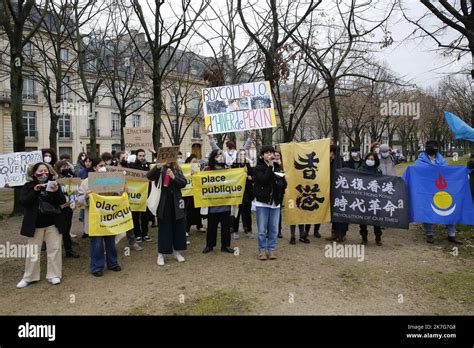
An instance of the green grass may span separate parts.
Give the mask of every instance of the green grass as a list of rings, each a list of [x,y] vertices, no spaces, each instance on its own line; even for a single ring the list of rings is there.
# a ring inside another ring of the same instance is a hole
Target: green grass
[[[234,290],[227,292],[218,292],[213,295],[199,298],[197,300],[178,305],[166,313],[166,315],[211,315],[242,315],[249,314],[252,303],[252,301],[243,297],[241,293]]]
[[[456,235],[459,240],[463,241],[464,245],[458,245],[451,243],[447,242],[447,234],[446,230],[445,225],[438,225],[433,225],[433,229],[435,240],[434,246],[442,246],[445,252],[452,253],[454,246],[458,248],[458,257],[461,259],[474,259],[474,248],[472,242],[474,234],[474,227],[462,224],[456,225],[457,232]],[[416,228],[418,232],[423,237],[425,234],[424,230],[421,224],[417,224]]]
[[[452,165],[465,166],[469,160],[469,156],[462,156],[464,157],[459,157],[457,161],[454,161],[452,157],[445,158],[448,164],[448,165]],[[404,162],[397,165],[396,166],[397,176],[401,176],[407,167],[414,164],[416,162]]]
[[[463,267],[454,272],[432,272],[426,280],[425,285],[425,291],[439,298],[448,299],[466,304],[474,304],[474,272],[471,268]]]

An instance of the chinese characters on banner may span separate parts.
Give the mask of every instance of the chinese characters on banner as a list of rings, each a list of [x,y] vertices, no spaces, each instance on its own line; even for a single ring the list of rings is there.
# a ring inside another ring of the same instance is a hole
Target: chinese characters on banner
[[[329,159],[330,149],[330,139],[323,139],[301,143],[294,143],[280,144],[282,155],[283,167],[288,185],[285,192],[284,205],[285,203],[284,215],[285,223],[290,225],[307,224],[317,224],[330,221],[330,163]]]
[[[373,174],[347,168],[343,168],[336,171],[336,178],[334,182],[333,193],[332,221],[336,222],[358,224],[373,225],[408,229],[408,202],[407,189],[405,183],[400,177],[380,175]]]

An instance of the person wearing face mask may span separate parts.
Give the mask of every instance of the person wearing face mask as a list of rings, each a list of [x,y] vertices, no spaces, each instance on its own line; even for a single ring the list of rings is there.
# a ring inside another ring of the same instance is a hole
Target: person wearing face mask
[[[161,194],[157,210],[155,213],[158,219],[158,253],[157,264],[164,267],[166,254],[173,254],[174,258],[180,263],[186,260],[180,253],[187,249],[186,236],[186,213],[184,201],[181,194],[181,189],[186,186],[186,180],[180,168],[176,162],[163,164],[157,163],[155,167],[147,173],[147,178],[157,184],[160,177],[162,183],[161,190]]]
[[[211,252],[217,243],[217,232],[218,226],[220,223],[221,231],[221,251],[234,254],[234,249],[230,247],[231,243],[230,230],[230,219],[231,207],[228,205],[226,206],[208,207],[208,221],[206,241],[206,245],[203,251],[204,254]],[[222,170],[226,168],[225,158],[223,152],[218,149],[217,150],[213,150],[209,156],[209,162],[208,166],[203,171],[214,170]]]
[[[25,208],[21,230],[21,235],[28,237],[27,243],[29,248],[32,252],[26,259],[25,271],[22,280],[17,284],[17,288],[23,288],[32,283],[40,280],[40,249],[41,245],[45,240],[47,247],[47,272],[46,277],[49,282],[54,285],[60,284],[60,280],[62,276],[62,270],[61,233],[67,233],[67,222],[60,208],[62,204],[66,203],[66,199],[58,184],[54,182],[46,191],[47,182],[55,180],[55,173],[51,166],[40,161],[28,169],[27,178],[28,182],[22,187],[20,195],[20,204]],[[45,210],[45,205],[48,205]]]
[[[368,153],[365,157],[364,162],[359,170],[370,173],[375,174],[383,174],[379,167],[380,166],[380,162],[379,158],[376,153]],[[373,225],[376,243],[378,246],[382,246],[381,235],[382,237],[382,230],[381,226]],[[361,223],[360,228],[360,234],[362,238],[362,244],[367,245],[368,241],[368,230],[367,225],[362,225]]]
[[[438,142],[434,140],[428,140],[425,145],[425,151],[421,152],[417,160],[414,165],[426,165],[426,164],[438,166],[447,166],[448,164],[438,150]],[[446,227],[448,235],[448,241],[452,243],[459,244],[464,244],[456,238],[456,230],[454,224],[447,224]],[[423,227],[425,231],[426,241],[429,243],[434,243],[434,234],[432,228],[433,224],[427,223],[423,223]]]
[[[389,147],[388,144],[383,144],[381,145],[380,146],[380,155],[379,153],[380,166],[379,168],[384,175],[387,175],[396,176],[395,161],[392,155]]]
[[[245,149],[241,149],[238,154],[237,160],[232,166],[232,168],[245,168],[247,175],[246,184],[243,197],[242,203],[238,207],[238,211],[237,215],[235,219],[231,219],[231,228],[234,235],[234,239],[239,239],[239,225],[240,217],[242,217],[242,222],[243,228],[245,235],[249,238],[254,238],[254,235],[252,231],[252,222],[251,209],[253,198],[253,169],[247,159],[247,152]]]
[[[101,154],[101,158],[105,163],[108,166],[112,165],[113,157],[113,155],[112,154],[108,152],[105,152]]]
[[[43,158],[43,162],[48,164],[53,167],[58,160],[58,158],[55,151],[53,149],[49,148],[44,148],[46,149],[41,149]]]
[[[62,207],[62,211],[66,219],[67,225],[67,229],[66,233],[62,233],[63,240],[65,251],[66,257],[77,258],[79,257],[79,254],[74,251],[72,245],[71,235],[70,234],[72,225],[73,211],[67,203],[66,205]],[[54,167],[55,171],[58,173],[59,178],[73,178],[74,176],[72,172],[70,167],[68,166],[68,162],[61,160],[56,163]]]
[[[121,268],[118,262],[115,240],[115,236],[89,236],[90,244],[90,273],[96,277],[102,277],[106,261],[108,269],[117,272],[121,271]],[[79,188],[78,202],[85,207],[85,213],[84,220],[85,232],[88,233],[89,223],[89,205],[90,201],[89,196],[92,192],[89,190],[88,183],[88,179],[85,179],[82,183]],[[106,163],[100,158],[92,158],[92,167],[94,172],[106,172]],[[105,245],[105,257],[104,254],[104,243]],[[124,192],[120,192],[116,194],[121,194]]]
[[[189,234],[191,226],[195,225],[197,227],[197,231],[202,232],[206,232],[206,230],[203,226],[202,220],[200,212],[200,208],[196,208],[194,205],[194,198],[191,194],[191,196],[183,197],[186,207],[186,233]],[[194,163],[198,165],[197,155],[192,154],[186,159],[185,163]],[[190,170],[194,173],[194,167]]]
[[[271,146],[262,146],[257,164],[254,170],[254,195],[256,199],[256,207],[258,238],[258,259],[263,261],[268,259],[273,260],[277,258],[276,253],[275,255],[282,200],[287,184],[279,165],[274,163],[275,155],[275,149]],[[268,229],[268,240],[266,237]]]
[[[143,212],[132,212],[134,227],[135,237],[137,242],[141,243],[142,241],[151,242],[152,238],[148,236],[148,231],[149,217],[150,213],[147,207],[147,210]],[[145,150],[139,148],[136,152],[136,161],[128,166],[133,169],[149,172],[150,168],[150,163],[146,159],[146,155]],[[150,192],[150,188],[148,194],[148,196]]]
[[[362,165],[363,161],[361,157],[360,150],[360,148],[355,146],[351,148],[350,156],[349,160],[344,162],[344,167],[347,167],[353,169],[358,169]]]
[[[80,152],[77,158],[77,159],[74,172],[78,175],[81,170],[85,168],[85,166],[84,162],[87,156],[88,155],[84,152]]]

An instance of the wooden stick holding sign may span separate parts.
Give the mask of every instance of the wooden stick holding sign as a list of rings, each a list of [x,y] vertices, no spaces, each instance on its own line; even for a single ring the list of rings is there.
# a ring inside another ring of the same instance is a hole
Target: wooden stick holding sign
[[[95,172],[91,172],[88,176],[88,184],[90,192],[99,193],[116,193],[124,191],[125,183],[125,178],[123,173],[111,173],[107,172],[103,173]]]
[[[157,157],[156,159],[156,163],[172,163],[177,161],[179,150],[179,146],[174,146],[170,147],[162,147],[158,149]]]

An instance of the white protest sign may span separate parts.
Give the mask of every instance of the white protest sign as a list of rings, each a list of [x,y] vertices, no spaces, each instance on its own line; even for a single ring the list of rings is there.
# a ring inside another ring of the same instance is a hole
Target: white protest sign
[[[0,188],[5,186],[7,182],[11,187],[15,186],[19,186],[23,185],[26,181],[26,175],[28,166],[43,161],[42,152],[40,151],[34,151],[30,152],[19,152],[0,155]]]

